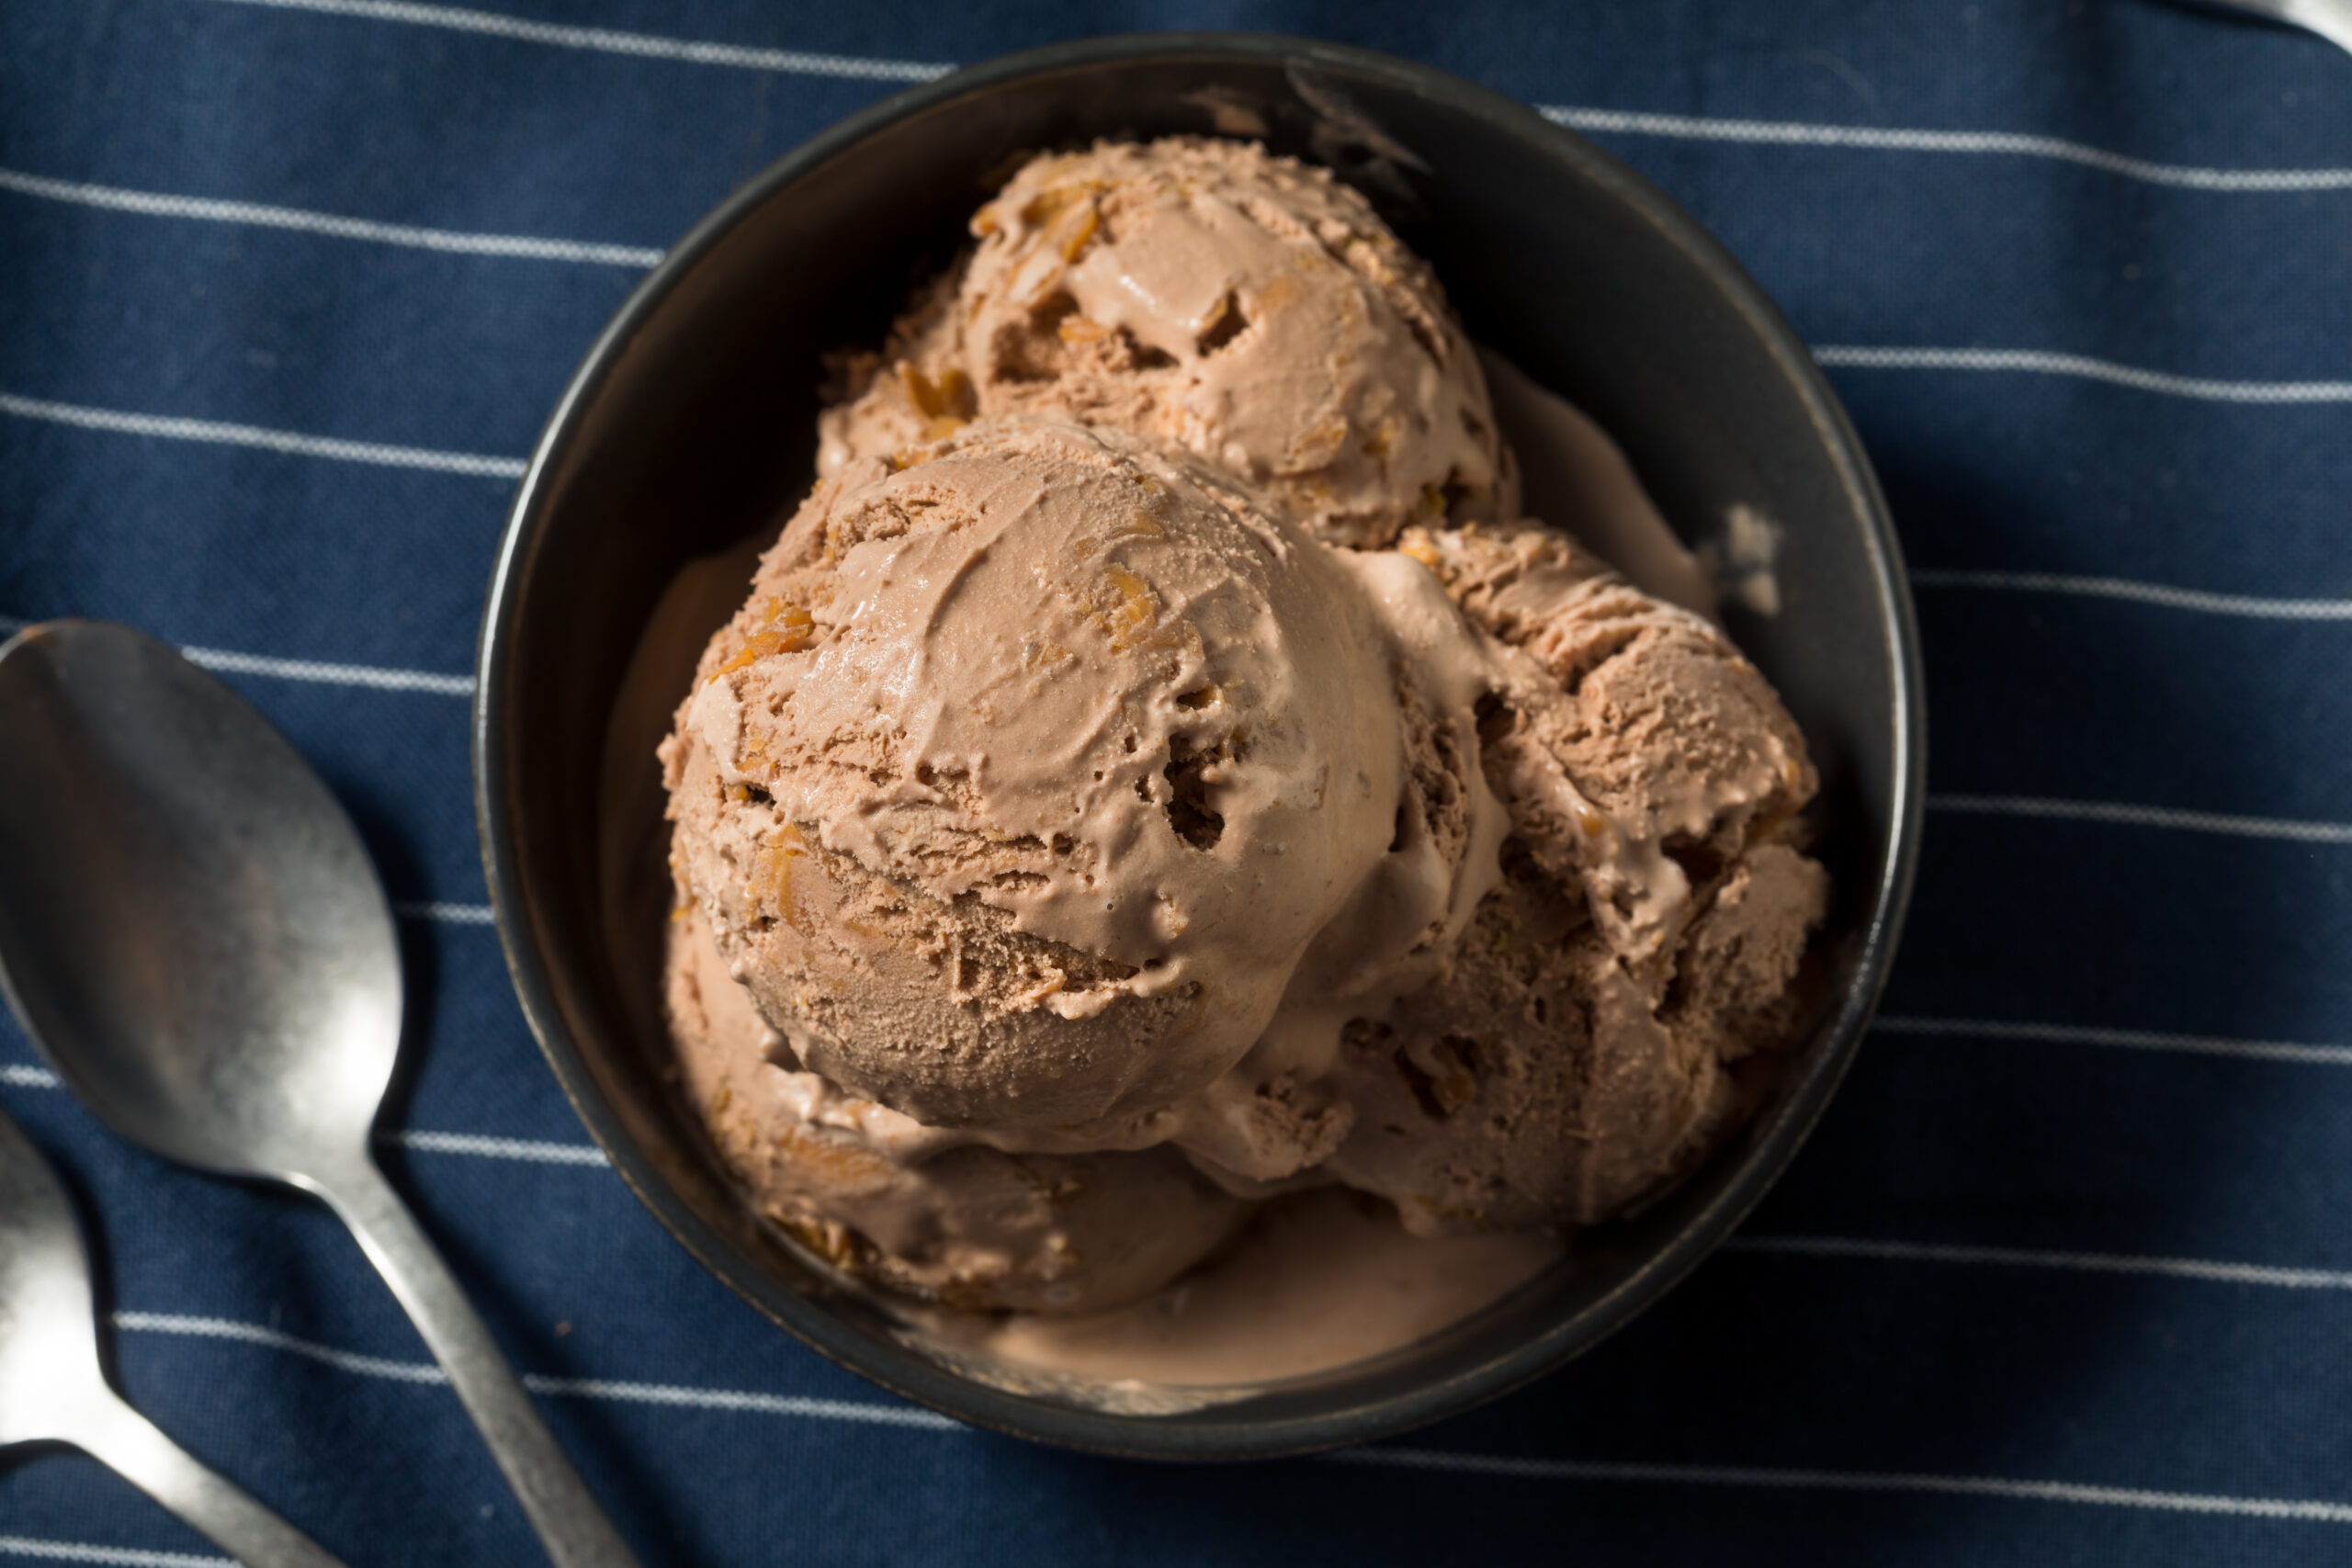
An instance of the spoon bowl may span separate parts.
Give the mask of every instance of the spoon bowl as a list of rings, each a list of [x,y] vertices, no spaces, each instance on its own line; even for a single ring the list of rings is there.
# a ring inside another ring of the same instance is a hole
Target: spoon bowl
[[[171,1159],[225,1174],[302,1182],[322,1146],[363,1146],[397,1059],[403,1000],[392,916],[361,840],[331,793],[289,743],[230,691],[163,643],[119,626],[56,622],[27,630],[0,661],[0,700],[16,753],[1,773],[0,953],[16,1007],[74,1093],[120,1134]]]
[[[438,1358],[558,1568],[622,1568],[634,1562],[430,1242],[372,1159],[370,1133],[397,1058],[402,1009],[398,950],[389,906],[363,845],[340,805],[295,749],[235,693],[144,633],[103,623],[67,620],[28,627],[0,651],[0,986],[61,1078],[117,1133],[155,1153],[220,1174],[287,1181],[321,1197],[350,1227]]]

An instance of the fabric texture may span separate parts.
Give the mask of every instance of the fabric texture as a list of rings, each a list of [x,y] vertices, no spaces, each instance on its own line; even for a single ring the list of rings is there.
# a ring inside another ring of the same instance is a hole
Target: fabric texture
[[[221,671],[305,750],[352,810],[401,908],[415,1070],[384,1156],[580,1464],[648,1563],[1224,1562],[2330,1562],[2352,1546],[2352,58],[2306,36],[2145,0],[1611,0],[1606,4],[786,4],[749,0],[482,0],[488,10],[359,0],[12,0],[0,10],[0,617],[104,616],[150,628]],[[1877,462],[1914,570],[1929,670],[1932,788],[1919,888],[1883,1019],[1818,1133],[1739,1238],[1624,1334],[1535,1387],[1395,1444],[1310,1461],[1183,1471],[1080,1458],[971,1431],[896,1402],[794,1344],[694,1264],[590,1148],[522,1021],[485,909],[468,779],[469,664],[492,552],[521,461],[579,357],[658,253],[740,181],[831,120],[946,65],[1091,31],[1205,25],[1323,35],[1429,61],[1542,107],[1639,167],[1726,241],[1816,348]],[[141,1410],[354,1564],[540,1562],[519,1510],[414,1334],[345,1233],[314,1202],[171,1168],[113,1140],[49,1077],[13,1021],[0,1022],[0,1100],[65,1172],[84,1212],[119,1386]],[[91,1460],[54,1450],[0,1460],[0,1561],[182,1564],[213,1549]]]

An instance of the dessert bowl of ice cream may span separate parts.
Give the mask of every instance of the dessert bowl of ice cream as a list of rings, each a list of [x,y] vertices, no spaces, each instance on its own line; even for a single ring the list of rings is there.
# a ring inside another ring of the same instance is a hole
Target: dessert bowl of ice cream
[[[1069,44],[966,70],[844,120],[753,179],[679,244],[607,328],[557,410],[515,502],[486,615],[476,710],[476,788],[489,879],[518,995],[567,1093],[622,1177],[699,1260],[805,1343],[887,1387],[971,1422],[1076,1448],[1169,1458],[1255,1457],[1370,1439],[1457,1410],[1559,1365],[1653,1302],[1729,1232],[1794,1153],[1854,1053],[1889,964],[1917,851],[1923,740],[1917,653],[1892,534],[1860,446],[1799,342],[1723,250],[1636,175],[1521,107],[1426,67],[1297,39],[1173,35]]]

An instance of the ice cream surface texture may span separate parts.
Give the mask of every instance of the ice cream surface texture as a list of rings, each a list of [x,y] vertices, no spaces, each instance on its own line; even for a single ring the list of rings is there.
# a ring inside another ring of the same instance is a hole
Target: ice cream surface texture
[[[791,1066],[779,1036],[729,973],[699,909],[688,906],[673,924],[664,998],[688,1093],[701,1107],[722,1151],[757,1195],[762,1213],[842,1269],[910,1294],[957,1304],[1065,1313],[1117,1303],[1148,1292],[1208,1254],[1246,1219],[1249,1206],[1215,1187],[1172,1149],[1071,1156],[1008,1154],[923,1125]]]
[[[1484,902],[1444,976],[1381,1018],[1354,1021],[1340,1077],[1357,1122],[1329,1168],[1345,1182],[1394,1198],[1408,1228],[1423,1234],[1606,1220],[1688,1168],[1707,1148],[1734,1106],[1730,1063],[1788,1032],[1805,936],[1826,908],[1826,874],[1792,847],[1795,814],[1817,788],[1800,733],[1761,676],[1709,622],[1642,594],[1557,532],[1532,527],[1411,532],[1403,542],[1497,644],[1497,680],[1480,704],[1485,769],[1511,815],[1500,887]]]
[[[1384,627],[1340,558],[1194,459],[1114,433],[986,421],[897,461],[868,460],[821,484],[759,568],[751,603],[712,643],[666,752],[679,875],[707,909],[718,942],[806,1066],[933,1126],[976,1129],[1031,1148],[1142,1145],[1174,1133],[1173,1107],[1227,1072],[1266,1032],[1312,942],[1340,921],[1356,947],[1418,943],[1454,894],[1452,863],[1390,851],[1413,782]]]
[[[977,249],[910,314],[887,355],[863,367],[865,391],[824,420],[820,471],[918,443],[961,417],[1012,413],[1119,427],[1188,449],[1264,491],[1321,537],[1348,546],[1385,546],[1408,522],[1512,517],[1516,491],[1478,361],[1428,266],[1401,244],[1363,196],[1324,171],[1238,142],[1178,137],[1145,144],[1110,143],[1031,161],[971,222]]]
[[[948,1305],[1076,1313],[1145,1298],[1214,1252],[1261,1201],[1339,1184],[1385,1201],[1413,1235],[1463,1237],[1599,1224],[1638,1205],[1693,1167],[1741,1113],[1740,1063],[1801,1021],[1803,958],[1829,894],[1799,816],[1818,785],[1803,738],[1765,680],[1711,621],[1641,592],[1561,533],[1515,518],[1512,472],[1475,356],[1424,265],[1330,175],[1241,144],[1182,140],[1036,158],[973,221],[978,248],[907,314],[891,346],[823,417],[820,480],[758,566],[747,603],[710,641],[662,752],[680,909],[672,923],[667,1007],[687,1091],[760,1211],[850,1272]]]

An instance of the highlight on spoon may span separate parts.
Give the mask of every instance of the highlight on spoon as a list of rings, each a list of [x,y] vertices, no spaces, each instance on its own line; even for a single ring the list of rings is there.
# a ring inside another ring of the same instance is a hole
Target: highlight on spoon
[[[95,1341],[95,1314],[85,1253],[69,1201],[45,1158],[11,1119],[0,1112],[0,1446],[59,1437],[56,1422],[89,1383],[100,1378]]]
[[[29,626],[0,649],[0,976],[35,1042],[66,1081],[114,1130],[167,1156],[216,1170],[284,1175],[327,1126],[364,1138],[397,1059],[402,1000],[395,927],[371,861],[344,809],[297,750],[236,693],[153,637],[107,622],[61,621]]]

